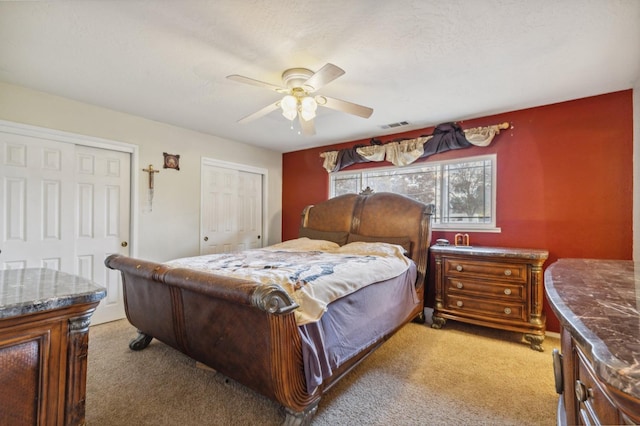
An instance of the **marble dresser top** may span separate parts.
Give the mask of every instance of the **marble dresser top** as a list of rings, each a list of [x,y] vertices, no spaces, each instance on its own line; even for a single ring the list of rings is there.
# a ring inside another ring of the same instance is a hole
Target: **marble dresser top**
[[[0,270],[0,319],[12,317],[67,307],[75,304],[97,302],[106,296],[106,290],[91,281],[81,277],[49,269],[39,268]]]
[[[510,258],[531,259],[544,260],[548,258],[548,251],[539,249],[515,248],[480,246],[466,246],[444,245],[436,245],[431,245],[431,251],[434,252],[450,254],[466,254],[474,256],[488,256]]]
[[[632,261],[577,259],[561,259],[548,267],[545,273],[545,286],[549,302],[564,328],[568,330],[580,346],[593,359],[593,367],[599,378],[611,386],[636,398],[640,397],[640,264]]]

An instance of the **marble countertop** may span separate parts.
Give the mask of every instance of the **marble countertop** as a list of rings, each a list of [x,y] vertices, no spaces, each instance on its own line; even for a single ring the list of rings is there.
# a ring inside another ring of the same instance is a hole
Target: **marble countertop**
[[[547,259],[549,254],[547,250],[522,248],[499,247],[479,246],[466,246],[444,245],[436,245],[431,245],[431,251],[434,252],[450,254],[466,254],[476,256],[493,256],[509,258],[533,259],[542,260]]]
[[[0,319],[56,309],[82,303],[98,302],[106,296],[106,289],[87,279],[55,270],[40,268],[0,270]]]
[[[579,345],[593,360],[593,367],[599,378],[611,386],[636,398],[640,397],[640,264],[632,261],[579,259],[561,259],[548,267],[545,273],[545,286],[549,302],[564,328],[570,332]]]

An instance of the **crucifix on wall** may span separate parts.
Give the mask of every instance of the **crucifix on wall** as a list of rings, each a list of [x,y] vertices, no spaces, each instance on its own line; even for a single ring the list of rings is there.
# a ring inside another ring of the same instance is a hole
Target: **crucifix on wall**
[[[149,210],[152,211],[152,204],[154,192],[154,175],[155,173],[159,173],[160,171],[154,169],[152,164],[150,164],[147,169],[143,169],[143,171],[148,173],[148,194]]]

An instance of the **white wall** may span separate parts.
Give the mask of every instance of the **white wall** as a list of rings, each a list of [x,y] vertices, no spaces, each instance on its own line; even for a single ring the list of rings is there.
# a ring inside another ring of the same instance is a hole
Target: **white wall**
[[[266,169],[268,174],[267,191],[267,244],[273,244],[281,240],[282,205],[282,157],[280,153],[161,123],[139,117],[0,82],[0,120],[4,120],[137,145],[139,150],[139,164],[134,166],[138,175],[138,236],[136,255],[142,258],[159,261],[199,254],[200,177],[201,158],[206,157]],[[160,171],[155,177],[155,187],[152,212],[147,206],[147,173],[141,172],[150,164]],[[164,152],[180,155],[180,170],[162,169]]]

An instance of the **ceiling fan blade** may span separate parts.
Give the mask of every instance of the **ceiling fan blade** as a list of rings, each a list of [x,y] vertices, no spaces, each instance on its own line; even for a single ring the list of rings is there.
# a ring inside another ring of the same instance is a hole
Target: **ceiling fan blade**
[[[313,119],[309,120],[305,120],[300,116],[302,115],[298,114],[299,121],[303,135],[308,136],[316,135],[315,134],[315,128]]]
[[[320,88],[336,79],[345,73],[345,71],[337,66],[330,63],[328,63],[306,80],[303,85],[305,90],[310,93],[312,93],[320,89]]]
[[[228,75],[227,79],[238,82],[268,89],[273,90],[279,93],[289,93],[289,89],[269,83],[243,76],[239,75]]]
[[[343,112],[359,116],[364,118],[368,118],[373,114],[373,109],[371,108],[334,98],[323,96],[316,96],[316,101],[318,105],[326,107]]]
[[[263,108],[258,111],[238,120],[238,122],[243,124],[254,120],[262,117],[273,111],[279,109],[280,105],[280,101],[270,104]]]

